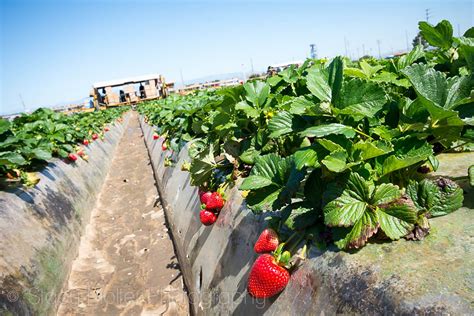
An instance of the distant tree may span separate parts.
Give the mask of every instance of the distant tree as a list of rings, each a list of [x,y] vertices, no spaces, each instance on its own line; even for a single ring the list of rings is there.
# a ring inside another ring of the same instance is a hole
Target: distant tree
[[[423,45],[424,48],[427,48],[429,46],[428,42],[424,39],[421,33],[422,32],[418,32],[418,33],[415,38],[414,38],[412,43],[413,47],[415,47],[420,44]]]
[[[253,73],[249,75],[249,79],[252,79],[260,77],[262,74],[254,73]]]

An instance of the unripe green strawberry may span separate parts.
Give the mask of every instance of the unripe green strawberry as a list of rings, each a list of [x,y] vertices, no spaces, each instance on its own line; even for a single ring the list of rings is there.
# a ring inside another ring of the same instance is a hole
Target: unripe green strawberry
[[[279,244],[278,235],[273,229],[270,228],[263,230],[259,237],[256,243],[255,242],[254,251],[257,253],[266,253],[271,252],[276,250]]]
[[[269,298],[281,292],[289,282],[290,276],[289,272],[283,267],[279,266],[274,257],[269,254],[264,254],[259,256],[253,265],[249,276],[247,289],[250,295],[257,298]]]

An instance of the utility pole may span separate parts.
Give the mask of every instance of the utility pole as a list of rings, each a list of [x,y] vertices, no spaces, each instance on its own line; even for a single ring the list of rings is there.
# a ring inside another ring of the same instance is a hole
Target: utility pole
[[[346,38],[344,35],[344,40],[345,52],[345,56],[348,57],[349,57],[348,52],[348,47]]]
[[[254,74],[254,67],[252,58],[250,58],[251,69],[251,73]]]
[[[378,49],[379,59],[383,58],[381,56],[380,42],[381,44],[380,40],[377,39],[376,43],[377,42]]]
[[[460,24],[457,24],[458,36],[459,37],[461,37],[460,26]]]
[[[362,44],[362,56],[363,56],[367,55],[365,53],[365,44]]]
[[[409,45],[408,34],[407,30],[405,30],[405,34],[406,44],[407,52],[411,51],[410,50]]]
[[[316,50],[317,50],[316,48],[316,44],[310,44],[310,58],[314,59],[317,58],[317,54]]]
[[[426,22],[429,22],[429,18],[432,17],[430,10],[431,11],[428,7],[426,10],[425,8]]]
[[[183,88],[185,87],[183,76],[182,70],[180,67],[180,75]]]

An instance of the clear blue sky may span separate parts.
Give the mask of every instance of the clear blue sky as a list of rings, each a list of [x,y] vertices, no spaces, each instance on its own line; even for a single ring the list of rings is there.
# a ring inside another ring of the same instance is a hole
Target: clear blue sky
[[[0,28],[1,40],[0,55],[1,113],[10,113],[22,110],[21,95],[28,109],[87,97],[93,82],[156,72],[164,74],[167,79],[180,82],[180,68],[185,80],[219,73],[249,71],[251,58],[255,69],[265,69],[267,65],[297,59],[303,59],[309,55],[309,43],[316,43],[319,57],[345,54],[344,37],[346,37],[352,56],[362,55],[362,45],[369,54],[378,55],[377,38],[381,41],[382,53],[406,49],[406,32],[410,43],[417,31],[417,22],[425,18],[425,8],[431,8],[431,23],[447,18],[453,23],[456,35],[459,27],[462,32],[473,25],[473,1],[440,0],[436,1],[414,0],[389,1],[385,0],[269,1],[233,1],[229,0],[211,1],[126,1],[120,0],[84,1],[42,1],[0,0]]]

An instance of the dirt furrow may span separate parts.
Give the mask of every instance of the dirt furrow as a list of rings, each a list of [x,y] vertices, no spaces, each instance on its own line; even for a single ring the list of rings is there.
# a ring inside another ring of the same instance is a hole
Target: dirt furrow
[[[151,166],[136,113],[133,113],[123,137],[113,158],[111,170],[105,182],[81,241],[78,257],[74,260],[67,287],[63,293],[58,315],[188,315],[188,302],[174,249],[165,220],[164,212],[160,204]]]

